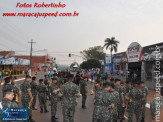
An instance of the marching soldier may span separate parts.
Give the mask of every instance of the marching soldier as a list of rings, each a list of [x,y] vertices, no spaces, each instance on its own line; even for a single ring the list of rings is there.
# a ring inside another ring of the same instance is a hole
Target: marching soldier
[[[86,81],[87,83],[87,77],[84,77],[82,81],[80,83],[80,92],[82,95],[82,108],[85,109],[86,108],[85,103],[86,105],[87,94],[88,92],[87,85]]]
[[[148,90],[147,85],[146,87],[143,81],[141,82],[140,83],[140,87],[144,95],[144,106],[146,105],[147,101]],[[141,122],[144,122],[145,120],[144,121],[145,117],[145,107],[142,109],[142,118]]]
[[[19,95],[17,97],[21,96],[20,95],[19,89],[15,86],[10,83],[12,83],[11,78],[12,77],[6,77],[5,80],[5,82],[2,89],[3,97],[4,95],[4,91],[9,88],[13,89],[14,95],[13,101],[17,103],[18,105],[18,101],[16,101],[16,95]]]
[[[37,110],[37,108],[35,106],[36,102],[37,90],[37,86],[36,77],[32,77],[32,82],[30,83],[31,87],[31,91],[33,98],[32,108],[33,110]]]
[[[21,101],[22,103],[22,107],[27,108],[28,108],[28,121],[32,122],[36,122],[32,119],[32,107],[33,97],[31,91],[31,87],[29,82],[31,82],[31,76],[27,75],[24,82],[20,85],[20,89],[22,93]]]
[[[47,88],[46,89],[46,99],[48,100],[49,99],[50,101],[50,82],[48,78],[48,75],[43,76],[45,77],[44,82],[44,83]],[[48,98],[47,99],[47,97],[48,97]]]
[[[59,118],[56,118],[57,107],[58,99],[59,101],[58,96],[58,94],[60,90],[57,84],[57,79],[56,78],[52,78],[52,83],[50,87],[51,95],[51,113],[52,119],[51,117],[52,122],[58,122],[55,120]]]
[[[129,122],[133,122],[133,114],[137,115],[136,116],[136,122],[141,122],[141,111],[144,106],[142,105],[144,105],[143,102],[144,95],[143,93],[139,88],[140,83],[139,82],[135,82],[134,87],[129,93],[127,97],[128,103],[129,104],[130,104],[129,114],[128,121]]]
[[[39,103],[41,111],[39,112],[43,113],[43,109],[44,109],[44,113],[50,112],[47,110],[46,99],[46,85],[44,84],[44,80],[42,79],[39,80],[39,85],[37,87],[39,102]]]
[[[160,91],[161,89],[161,96],[156,97],[151,100],[150,105],[150,110],[153,122],[154,121],[158,121],[162,122],[163,121],[162,117],[158,116],[160,117],[157,117],[157,114],[162,115],[163,115],[163,87],[161,87]]]
[[[59,95],[59,97],[62,97],[62,106],[63,118],[63,122],[74,122],[75,107],[76,105],[76,96],[77,98],[80,97],[80,93],[77,85],[73,83],[74,79],[74,75],[70,74],[69,75],[69,81],[64,84],[61,89]]]
[[[111,88],[109,92],[110,92],[110,97],[112,98],[111,101],[112,102],[114,106],[113,107],[110,111],[111,117],[112,117],[111,120],[113,122],[117,122],[117,118],[118,120],[117,115],[117,111],[118,113],[117,109],[119,102],[120,104],[119,94],[116,90],[115,92],[114,85],[115,84],[111,83]]]
[[[126,94],[125,99],[126,101],[126,98],[131,90],[133,89],[133,87],[131,83],[131,80],[129,79],[126,80],[125,92]],[[130,106],[130,104],[128,104],[127,109],[126,111],[129,112]]]
[[[121,90],[124,96],[124,100],[125,99],[126,93],[125,85],[124,82],[121,82],[120,84]],[[118,109],[120,109],[122,117],[122,120],[120,121],[124,120],[125,108],[125,106],[122,106]],[[120,99],[120,103],[122,103],[122,99]],[[125,100],[123,101],[125,102]],[[125,103],[125,104],[126,104],[127,103]]]
[[[124,94],[120,86],[121,80],[119,79],[115,79],[115,89],[119,94],[119,98],[121,102],[118,104],[118,117],[120,120],[120,122],[122,122],[122,120],[124,120],[123,112],[122,107],[125,107],[125,99]]]

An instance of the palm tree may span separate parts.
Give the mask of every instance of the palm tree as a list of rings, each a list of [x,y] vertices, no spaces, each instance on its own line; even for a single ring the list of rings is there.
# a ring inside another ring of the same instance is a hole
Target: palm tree
[[[113,51],[116,52],[117,52],[117,48],[118,48],[119,41],[115,40],[115,37],[113,37],[110,39],[111,38],[106,38],[104,42],[105,42],[104,47],[106,47],[106,51],[109,47],[110,52],[111,56]]]

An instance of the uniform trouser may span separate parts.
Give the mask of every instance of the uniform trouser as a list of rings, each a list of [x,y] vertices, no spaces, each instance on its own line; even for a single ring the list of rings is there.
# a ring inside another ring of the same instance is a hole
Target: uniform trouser
[[[86,103],[87,95],[83,94],[82,95],[82,106],[84,107]]]
[[[34,108],[36,103],[36,95],[33,95],[33,99],[32,108]]]
[[[142,117],[145,118],[145,107],[146,103],[145,102],[144,107],[142,110]]]
[[[141,110],[141,106],[135,106],[137,107],[131,106],[130,111],[129,109],[128,122],[133,122],[133,115],[135,112],[136,118],[136,122],[141,122],[141,116],[142,118],[141,114],[142,114]]]
[[[57,100],[55,100],[51,99],[52,103],[51,101],[51,116],[55,116],[57,111]]]
[[[28,109],[28,117],[31,116],[32,116],[32,106],[29,106],[30,100],[25,99],[21,99],[22,104],[22,108],[23,107]]]
[[[75,105],[70,107],[66,105],[63,105],[62,109],[63,117],[63,122],[74,122],[75,106]]]
[[[121,104],[119,104],[118,107],[118,117],[120,120],[124,119],[124,114],[125,108],[121,106],[123,105]]]
[[[39,102],[40,108],[41,108],[44,109],[42,108],[47,109],[46,101],[46,97],[39,97]]]

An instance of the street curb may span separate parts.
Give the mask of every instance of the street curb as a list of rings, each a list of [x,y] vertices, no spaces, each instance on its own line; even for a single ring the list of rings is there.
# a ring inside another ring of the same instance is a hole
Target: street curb
[[[22,81],[20,80],[25,80],[25,78],[23,78],[15,80],[15,82]],[[4,83],[1,83],[2,86]]]

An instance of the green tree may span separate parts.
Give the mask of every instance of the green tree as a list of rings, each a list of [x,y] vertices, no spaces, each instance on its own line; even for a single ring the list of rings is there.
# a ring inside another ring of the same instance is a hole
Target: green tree
[[[86,69],[97,68],[101,68],[101,64],[98,60],[94,59],[88,59],[88,60],[81,63],[80,66],[82,69]]]
[[[106,51],[108,48],[110,51],[111,56],[113,51],[116,52],[117,52],[118,48],[119,41],[115,40],[115,37],[111,37],[113,38],[106,38],[104,42],[105,42],[104,47],[106,47]]]
[[[103,50],[103,47],[101,46],[94,46],[96,47],[91,47],[87,49],[80,52],[84,57],[84,58],[88,60],[88,59],[92,59],[103,60],[105,59],[105,54]]]

